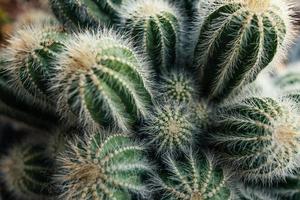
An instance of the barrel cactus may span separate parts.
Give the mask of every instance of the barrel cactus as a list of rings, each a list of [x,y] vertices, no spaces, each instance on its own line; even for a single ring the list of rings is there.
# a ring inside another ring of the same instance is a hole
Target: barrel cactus
[[[259,72],[275,59],[280,58],[290,41],[292,33],[289,5],[285,1],[269,0],[222,0],[215,1],[204,8],[206,15],[199,34],[195,52],[195,67],[199,67],[201,71],[202,88],[202,92],[205,97],[212,101],[220,101],[245,84],[254,80]]]

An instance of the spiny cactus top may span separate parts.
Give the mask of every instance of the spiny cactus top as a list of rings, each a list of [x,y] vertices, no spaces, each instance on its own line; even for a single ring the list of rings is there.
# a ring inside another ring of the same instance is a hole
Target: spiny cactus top
[[[156,71],[160,72],[166,70],[166,68],[172,68],[175,62],[176,58],[176,54],[178,50],[179,44],[178,45],[179,40],[180,24],[181,20],[178,12],[174,6],[170,4],[165,0],[143,0],[139,1],[134,1],[130,5],[125,4],[124,7],[125,13],[121,15],[125,21],[125,25],[133,39],[135,40],[135,44],[148,56],[152,64]]]
[[[65,38],[65,34],[60,26],[51,23],[45,24],[36,24],[32,26],[26,27],[23,29],[19,29],[13,37],[8,40],[8,45],[4,52],[7,60],[7,69],[10,73],[13,80],[11,82],[20,93],[24,95],[31,95],[38,101],[47,102],[44,104],[49,104],[50,100],[49,95],[49,80],[53,74],[53,59],[62,48],[62,42]]]
[[[131,199],[132,194],[144,195],[145,188],[142,182],[141,175],[149,170],[149,166],[145,163],[145,158],[143,154],[143,148],[131,141],[131,140],[127,135],[121,134],[115,134],[109,133],[108,137],[103,135],[108,134],[102,131],[86,137],[83,141],[80,140],[70,145],[68,151],[59,157],[60,165],[57,176],[58,180],[61,184],[63,191],[61,198],[62,200],[81,199],[92,199],[115,200],[126,200]]]
[[[8,190],[11,191],[14,196],[14,198],[18,198],[26,200],[31,200],[50,199],[51,195],[51,188],[53,189],[53,185],[51,186],[51,164],[45,155],[44,149],[38,146],[26,145],[20,144],[11,148],[6,156],[1,156],[0,163],[0,182],[3,181]]]
[[[67,27],[73,29],[73,28],[92,27],[99,27],[99,25],[108,25],[112,24],[117,21],[119,10],[123,0],[49,0],[53,11],[59,20]]]
[[[216,0],[207,7],[207,15],[201,29],[195,53],[195,65],[201,69],[202,91],[204,96],[210,100],[215,101],[220,101],[244,84],[255,79],[258,73],[274,60],[275,56],[280,56],[286,50],[286,46],[290,43],[291,35],[293,31],[291,27],[290,10],[287,1],[269,0]]]
[[[231,196],[230,188],[229,190],[228,185],[228,177],[225,175],[223,170],[217,167],[212,159],[201,153],[193,155],[194,154],[190,153],[185,157],[184,161],[180,161],[168,156],[166,160],[168,173],[169,174],[154,178],[152,182],[153,186],[156,190],[164,195],[161,199],[169,200],[173,199],[180,200],[229,200]]]
[[[59,89],[60,101],[60,111],[63,115],[69,110],[78,116],[79,120],[82,124],[93,128],[113,122],[116,127],[125,131],[129,129],[131,124],[137,119],[137,116],[144,116],[147,112],[147,107],[151,101],[151,97],[149,91],[149,70],[146,74],[147,66],[139,57],[131,47],[129,43],[113,32],[107,31],[93,33],[89,32],[77,34],[72,40],[65,43],[66,49],[58,56],[57,69],[58,72],[53,81],[54,87]]]
[[[238,102],[230,103],[222,108],[215,114],[214,119],[211,125],[211,138],[212,142],[223,155],[225,160],[232,168],[234,173],[240,178],[246,181],[258,181],[264,183],[269,184],[277,180],[283,179],[290,174],[296,169],[299,161],[300,151],[300,136],[299,113],[296,106],[290,101],[286,99],[279,100],[265,97],[249,97]]]

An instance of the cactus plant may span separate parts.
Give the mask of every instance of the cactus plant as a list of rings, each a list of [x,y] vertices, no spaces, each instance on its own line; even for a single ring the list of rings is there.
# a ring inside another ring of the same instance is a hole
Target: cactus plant
[[[100,126],[104,126],[113,121],[116,127],[126,132],[135,121],[139,115],[144,116],[147,112],[147,107],[151,102],[149,83],[150,83],[145,64],[130,46],[130,44],[117,35],[110,31],[104,31],[96,33],[87,32],[79,34],[72,40],[65,43],[66,49],[58,56],[57,69],[57,76],[53,78],[54,88],[58,88],[60,98],[59,107],[62,114],[67,113],[69,110],[79,117],[79,121],[90,129],[94,129]]]
[[[166,160],[168,172],[160,177],[157,174],[153,179],[152,184],[154,189],[164,195],[159,199],[172,199],[183,200],[187,199],[196,200],[200,199],[219,200],[219,199],[226,200],[231,198],[231,193],[228,187],[228,178],[223,170],[217,167],[212,158],[206,155],[201,153],[194,155],[192,155],[196,152],[190,151],[185,157],[184,161],[180,161],[173,158],[169,156]]]
[[[176,55],[179,46],[181,23],[181,18],[176,8],[171,4],[164,0],[142,0],[140,1],[134,1],[130,4],[125,4],[124,8],[124,12],[121,16],[125,24],[125,29],[127,29],[132,38],[134,38],[136,46],[137,46],[147,55],[151,62],[154,69],[158,72],[163,72],[170,68],[172,69],[176,59]]]
[[[269,184],[276,180],[283,180],[288,174],[292,174],[297,167],[298,163],[300,146],[299,138],[300,134],[299,124],[297,121],[299,117],[299,113],[297,109],[290,100],[265,97],[249,97],[234,103],[229,103],[218,110],[215,114],[211,127],[211,138],[212,144],[216,145],[219,151],[223,153],[224,159],[232,168],[237,176],[245,181],[258,182],[265,184]]]
[[[122,134],[106,133],[102,131],[86,136],[85,140],[80,140],[70,144],[69,146],[69,150],[58,159],[60,162],[60,170],[58,171],[57,178],[63,190],[63,193],[60,199],[68,200],[71,199],[104,199],[111,200],[115,199],[120,200],[124,200],[131,199],[132,194],[145,195],[145,188],[142,182],[142,174],[143,174],[150,170],[143,153],[144,148],[134,142],[133,142],[129,136]]]
[[[195,66],[201,68],[202,91],[203,95],[208,99],[212,101],[220,101],[245,84],[255,79],[258,73],[276,58],[277,59],[283,52],[290,41],[292,33],[289,5],[284,1],[270,0],[222,0],[220,1],[215,1],[207,7],[205,19],[201,28],[198,38],[195,54]]]
[[[42,147],[25,144],[20,144],[11,148],[6,156],[2,156],[0,160],[0,171],[1,183],[3,180],[5,185],[14,197],[26,200],[51,199],[51,187],[53,190],[53,186],[50,179],[51,175],[51,163],[45,155],[44,150]]]

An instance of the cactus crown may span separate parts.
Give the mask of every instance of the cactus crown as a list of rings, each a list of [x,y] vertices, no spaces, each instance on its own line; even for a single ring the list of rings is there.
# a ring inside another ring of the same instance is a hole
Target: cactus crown
[[[262,12],[266,11],[269,7],[270,5],[270,1],[272,0],[246,0],[245,3],[252,11],[257,12]]]

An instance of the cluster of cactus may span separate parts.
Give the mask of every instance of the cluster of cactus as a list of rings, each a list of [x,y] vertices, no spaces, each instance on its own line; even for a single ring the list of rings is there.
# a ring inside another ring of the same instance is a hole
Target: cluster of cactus
[[[258,80],[269,74],[283,58],[295,34],[293,22],[293,9],[288,0],[136,0],[48,0],[56,17],[46,14],[38,19],[19,22],[0,54],[0,115],[39,133],[39,137],[29,134],[0,149],[0,198],[11,199],[88,199],[115,200],[142,199],[216,200],[299,199],[300,193],[300,73],[295,69],[268,79],[268,83],[261,84]],[[267,88],[271,88],[273,93],[266,92]],[[0,146],[6,143],[0,138]]]

